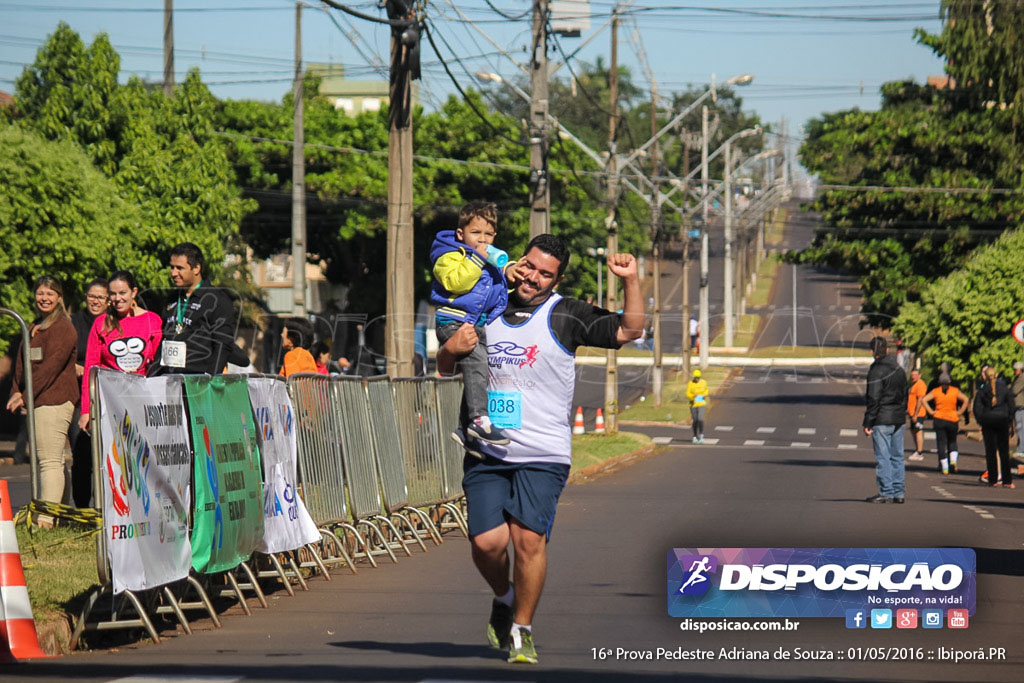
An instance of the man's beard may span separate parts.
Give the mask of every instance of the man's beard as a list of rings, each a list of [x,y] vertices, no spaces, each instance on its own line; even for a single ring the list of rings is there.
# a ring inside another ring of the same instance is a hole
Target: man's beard
[[[538,305],[544,302],[550,295],[554,288],[553,286],[542,289],[529,289],[526,293],[522,292],[522,284],[514,290],[514,297],[521,305],[525,306]]]

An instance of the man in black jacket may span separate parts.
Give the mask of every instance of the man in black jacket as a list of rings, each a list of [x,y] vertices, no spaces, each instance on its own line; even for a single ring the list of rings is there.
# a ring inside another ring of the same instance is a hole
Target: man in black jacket
[[[229,361],[237,365],[248,365],[248,359],[235,343],[237,319],[231,299],[223,289],[210,286],[205,277],[205,263],[203,253],[196,244],[182,242],[170,251],[169,269],[172,282],[179,291],[179,296],[168,304],[164,313],[163,338],[157,363],[153,367],[151,375],[171,373],[220,375]]]
[[[865,434],[871,437],[876,461],[876,477],[880,493],[867,499],[870,503],[905,503],[905,467],[903,458],[904,430],[904,416],[907,399],[906,375],[896,362],[895,357],[887,355],[887,343],[883,337],[875,337],[871,343],[875,359],[870,368],[867,376],[866,409],[863,424]]]

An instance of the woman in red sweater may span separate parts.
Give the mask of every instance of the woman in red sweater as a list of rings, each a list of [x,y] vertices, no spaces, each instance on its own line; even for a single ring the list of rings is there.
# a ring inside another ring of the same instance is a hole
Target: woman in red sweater
[[[88,384],[91,367],[97,366],[145,376],[148,366],[154,359],[162,339],[162,321],[159,315],[141,308],[137,303],[139,288],[134,276],[128,271],[120,270],[111,275],[108,288],[110,300],[106,315],[101,316],[96,319],[90,332],[83,374],[80,427],[87,431],[90,414],[90,400]]]
[[[33,287],[38,317],[31,327],[30,353],[37,445],[37,459],[40,476],[40,500],[62,503],[65,482],[64,465],[64,450],[72,417],[79,395],[75,365],[77,354],[77,337],[63,301],[63,289],[59,280],[50,275],[45,275],[36,280]],[[23,383],[23,355],[18,353],[14,382],[7,407],[10,411],[24,410],[26,404],[20,388]],[[52,526],[52,520],[47,516],[40,516],[39,525]]]

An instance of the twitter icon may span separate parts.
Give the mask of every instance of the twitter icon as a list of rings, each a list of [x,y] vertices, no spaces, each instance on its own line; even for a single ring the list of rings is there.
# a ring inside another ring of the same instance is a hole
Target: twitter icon
[[[892,611],[889,609],[871,609],[871,627],[877,629],[892,629]]]

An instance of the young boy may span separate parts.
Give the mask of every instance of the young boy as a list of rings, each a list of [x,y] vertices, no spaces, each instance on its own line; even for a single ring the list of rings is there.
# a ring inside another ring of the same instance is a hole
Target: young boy
[[[500,316],[508,303],[508,286],[519,279],[518,263],[510,262],[501,269],[487,260],[487,247],[493,244],[496,233],[497,207],[493,202],[472,201],[460,209],[457,229],[438,232],[431,249],[434,279],[430,300],[436,305],[436,334],[442,346],[465,322],[474,325],[479,341],[474,349],[457,362],[465,384],[460,427],[452,436],[464,444],[467,436],[498,445],[508,444],[509,440],[500,428],[492,424],[488,408],[488,380],[487,347],[484,324]]]

